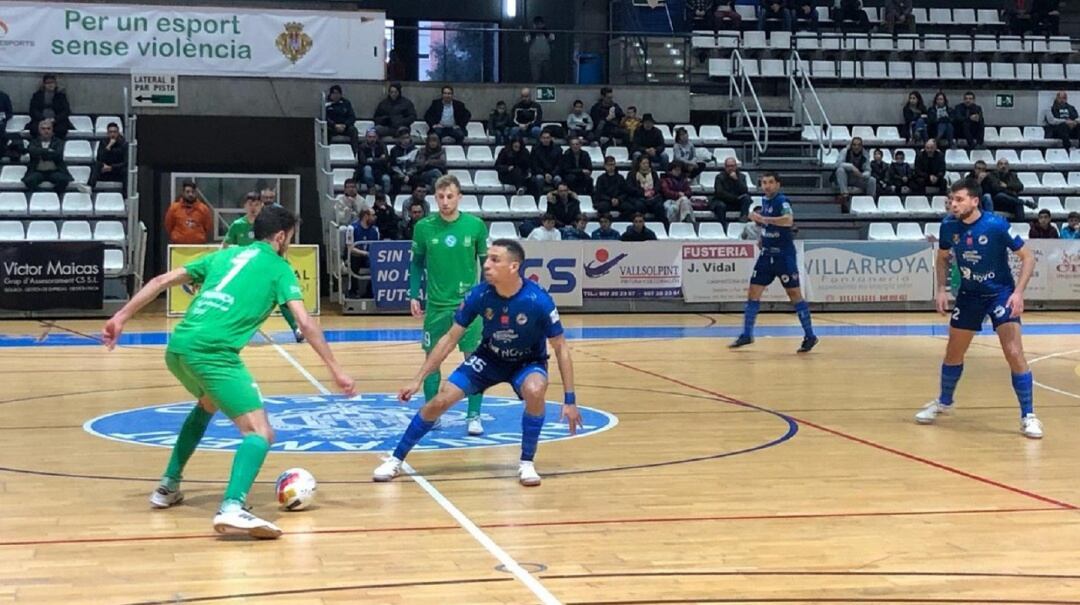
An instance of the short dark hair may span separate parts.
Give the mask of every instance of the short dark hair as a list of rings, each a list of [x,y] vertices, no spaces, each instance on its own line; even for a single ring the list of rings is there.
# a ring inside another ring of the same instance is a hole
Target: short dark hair
[[[556,221],[556,217],[551,213],[550,212],[542,215],[541,220],[543,222],[552,221]]]
[[[1073,212],[1069,212],[1067,216],[1067,220],[1071,220],[1075,218],[1080,220],[1080,212],[1072,211]]]
[[[1038,211],[1037,216],[1041,218],[1041,217],[1046,216],[1048,217],[1052,215],[1049,209],[1043,208]]]
[[[454,93],[454,89],[452,86],[448,85],[443,85],[440,90],[440,94],[441,94],[447,90],[449,90],[452,95]]]
[[[270,206],[264,208],[255,219],[253,226],[254,236],[256,240],[267,240],[275,234],[282,231],[287,232],[298,225],[299,220],[293,213],[281,206]]]
[[[385,201],[387,201],[387,196],[384,192],[380,191],[376,191],[374,194],[374,201],[377,201],[376,202],[380,200]]]
[[[422,202],[414,200],[409,204],[409,208],[410,210],[415,207],[420,207],[422,211],[426,210],[425,204]]]
[[[344,182],[344,186],[346,186],[346,187],[351,184],[355,185],[357,181],[353,178],[347,178]]]
[[[613,156],[609,155],[604,157],[604,162],[605,164],[609,162],[616,163],[617,163],[617,161]]]
[[[56,74],[52,73],[47,73],[42,76],[42,81],[43,83],[51,80],[52,81],[57,81],[57,77]]]
[[[114,128],[120,129],[119,124],[115,122],[109,122],[107,125],[107,129],[116,127]]]
[[[603,96],[609,93],[613,92],[611,87],[607,86],[605,86],[600,89],[600,95]]]
[[[965,178],[953,184],[949,189],[950,193],[956,193],[964,191],[969,195],[976,198],[980,198],[982,194],[981,187],[978,182],[973,179],[969,179]]]
[[[863,139],[860,137],[856,136],[851,139],[851,143],[855,143],[857,141],[861,144],[863,143]]]
[[[610,222],[612,221],[612,217],[611,217],[610,213],[604,212],[606,213],[600,213],[598,217],[598,221],[601,221],[606,220]]]
[[[525,259],[525,253],[524,249],[519,242],[513,239],[501,238],[493,241],[490,246],[492,247],[497,246],[505,248],[508,252],[513,260],[519,263],[523,263]]]
[[[971,95],[969,96],[975,97],[975,93],[974,92],[969,90],[970,91],[965,92],[963,96],[966,96],[964,97]]]
[[[636,220],[640,217],[643,221],[645,218],[644,214],[640,212],[635,212],[632,217],[632,220]]]
[[[182,189],[190,188],[197,189],[197,185],[194,181],[190,180],[187,180],[182,183]]]
[[[770,177],[774,179],[778,183],[783,183],[777,172],[773,171],[764,171],[760,176],[762,179]]]
[[[399,95],[402,91],[402,84],[396,82],[394,83],[389,84],[388,89],[396,89],[399,93]]]
[[[584,105],[583,101],[581,99],[577,99],[573,101],[572,106],[580,105]]]

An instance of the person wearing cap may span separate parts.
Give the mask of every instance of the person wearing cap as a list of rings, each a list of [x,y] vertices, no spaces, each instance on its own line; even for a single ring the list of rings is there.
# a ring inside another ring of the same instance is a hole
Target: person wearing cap
[[[368,192],[372,191],[378,182],[383,192],[389,193],[391,186],[391,180],[389,158],[386,147],[380,140],[376,128],[371,128],[366,131],[364,141],[357,148],[358,169],[354,178],[363,182]]]
[[[412,101],[402,96],[401,83],[391,83],[388,87],[388,95],[380,102],[376,108],[373,119],[378,137],[394,137],[400,128],[411,128],[412,123],[418,119],[415,107]]]
[[[325,115],[327,123],[327,133],[332,143],[334,138],[339,137],[347,138],[354,151],[359,143],[359,135],[355,127],[356,117],[353,107],[349,101],[343,97],[341,85],[334,84],[329,88],[325,105]]]
[[[636,160],[639,156],[646,155],[654,166],[659,166],[661,170],[666,170],[668,159],[665,153],[665,143],[663,133],[655,125],[655,121],[651,113],[645,113],[642,117],[642,125],[634,131],[631,147],[632,159]]]

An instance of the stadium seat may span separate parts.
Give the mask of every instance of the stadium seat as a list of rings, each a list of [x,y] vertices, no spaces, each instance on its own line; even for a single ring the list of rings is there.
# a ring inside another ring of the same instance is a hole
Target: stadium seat
[[[927,34],[922,37],[922,50],[929,52],[946,52],[948,49],[948,40],[946,36],[942,34]]]
[[[88,215],[93,214],[93,204],[89,194],[80,192],[70,192],[63,195],[61,207],[63,215]]]
[[[1045,163],[1059,170],[1066,170],[1076,165],[1070,158],[1069,152],[1060,148],[1051,148],[1045,150]]]
[[[89,116],[81,115],[71,115],[69,119],[73,127],[68,132],[68,139],[77,138],[93,138],[95,134],[95,128],[93,122]]]
[[[1040,65],[1039,78],[1040,81],[1056,82],[1062,82],[1066,80],[1066,73],[1064,65],[1055,63],[1044,63]]]
[[[931,203],[931,207],[932,211],[938,214],[944,214],[948,212],[947,207],[948,197],[943,195],[933,196]]]
[[[607,155],[613,157],[616,161],[618,167],[629,167],[630,161],[630,157],[628,149],[626,147],[614,146],[609,146],[606,151]]]
[[[1041,150],[1035,149],[1026,149],[1021,151],[1020,155],[1019,164],[1031,167],[1040,168],[1045,167],[1046,163]]]
[[[828,132],[830,140],[835,144],[847,145],[851,140],[852,136],[847,126],[841,126],[833,125],[829,132]]]
[[[646,227],[652,230],[656,235],[658,240],[669,239],[668,235],[667,230],[663,222],[656,221],[656,222],[650,221],[646,223]]]
[[[811,63],[811,71],[813,78],[818,79],[827,80],[836,79],[838,76],[836,63],[835,61],[813,60]]]
[[[398,215],[402,215],[404,212],[404,206],[408,201],[411,195],[405,194],[400,194],[394,197],[393,206],[394,210]]]
[[[875,33],[870,35],[869,44],[869,50],[874,51],[881,51],[890,52],[895,49],[895,45],[893,37],[891,34],[879,34]]]
[[[591,237],[595,231],[595,230],[599,228],[599,223],[595,221],[591,221],[587,223],[585,230],[589,235]]]
[[[876,144],[877,141],[874,128],[869,126],[853,126],[851,129],[851,137],[853,138],[858,137],[863,139],[864,143],[870,144],[872,142]]]
[[[713,150],[712,154],[719,166],[723,165],[727,158],[734,158],[740,167],[742,163],[735,149],[728,147],[721,147]]]
[[[1010,228],[1010,235],[1014,236],[1018,236],[1024,239],[1028,237],[1030,230],[1030,223],[1011,223]]]
[[[1064,208],[1066,212],[1080,212],[1080,197],[1073,196],[1065,198]]]
[[[991,72],[988,64],[981,61],[971,63],[971,71],[969,72],[972,78],[982,81],[987,81],[991,79]]]
[[[998,26],[1003,24],[996,9],[977,9],[976,14],[978,23],[981,25]]]
[[[759,76],[766,78],[782,78],[787,76],[787,61],[780,59],[762,59],[760,62],[760,67]]]
[[[824,152],[819,151],[819,159],[824,166],[835,166],[840,158],[840,150],[838,149],[832,148],[824,150]]]
[[[106,138],[108,125],[111,123],[115,123],[119,129],[122,135],[124,131],[124,123],[122,118],[118,116],[98,116],[94,122],[94,126],[95,136],[98,138]]]
[[[28,210],[27,200],[25,194],[18,192],[4,192],[0,194],[0,215],[23,215],[27,214]]]
[[[1037,174],[1032,172],[1018,172],[1017,176],[1023,186],[1024,186],[1025,190],[1041,189],[1042,185]]]
[[[905,210],[907,214],[927,215],[935,213],[931,207],[929,202],[925,196],[919,196],[918,195],[905,197],[904,204]]]
[[[1056,172],[1043,172],[1041,182],[1042,188],[1052,193],[1069,193],[1072,189],[1068,184],[1063,174]]]
[[[0,241],[22,241],[24,238],[24,231],[23,224],[18,221],[0,221]]]
[[[354,126],[359,134],[359,136],[362,140],[364,138],[368,130],[374,128],[374,122],[371,120],[357,120],[354,122]]]
[[[990,168],[995,162],[994,156],[991,151],[984,149],[975,149],[970,151],[969,158],[972,164],[973,164],[981,160],[987,163]]]
[[[941,223],[926,223],[924,226],[924,235],[928,237],[932,237],[935,239],[939,239],[940,233]]]
[[[462,195],[459,205],[459,211],[464,213],[473,214],[481,214],[481,207],[477,195]]]
[[[902,240],[921,240],[926,238],[922,228],[916,223],[899,223],[896,227],[896,238]]]
[[[124,225],[121,221],[98,221],[94,227],[94,240],[120,244],[124,243],[126,240]]]
[[[425,139],[430,129],[429,125],[426,122],[419,120],[413,122],[410,128],[411,134],[414,138]]]
[[[1056,217],[1065,215],[1065,210],[1059,198],[1055,196],[1044,196],[1037,199],[1038,207],[1036,211],[1047,209]]]
[[[473,186],[472,174],[467,170],[456,169],[451,169],[446,172],[449,175],[455,176],[460,182],[463,189],[471,189]]]
[[[123,251],[113,248],[109,248],[104,251],[104,268],[107,273],[115,274],[123,271],[125,262]]]
[[[869,80],[883,80],[888,79],[887,70],[887,63],[883,61],[864,61],[862,64],[862,78]]]
[[[857,215],[873,215],[878,213],[878,210],[873,198],[871,196],[859,195],[851,197],[850,213]]]
[[[122,194],[114,192],[105,192],[96,194],[94,201],[94,213],[99,216],[116,215],[121,215],[126,214],[126,205]]]
[[[63,155],[65,162],[72,163],[90,163],[94,158],[94,154],[90,142],[85,140],[73,140],[65,142],[64,146]]]
[[[1030,63],[1015,63],[1015,80],[1022,82],[1030,82],[1036,79],[1036,66]]]
[[[732,62],[730,58],[710,58],[708,64],[708,71],[709,77],[713,78],[728,79],[732,74]]]
[[[355,171],[351,169],[336,168],[332,172],[332,184],[335,190],[342,189],[346,180],[352,178]]]
[[[349,144],[334,143],[329,145],[329,157],[331,165],[355,165],[357,161],[352,148]]]
[[[893,126],[882,126],[877,128],[877,133],[876,140],[881,144],[891,144],[902,143],[903,140],[899,134],[897,127]],[[887,156],[891,154],[884,154]]]
[[[916,62],[914,69],[914,78],[918,80],[934,80],[938,79],[938,63],[920,62]]]
[[[0,188],[7,189],[25,189],[22,179],[25,175],[27,168],[25,165],[5,165],[0,171]]]
[[[742,42],[742,48],[749,49],[763,50],[767,48],[766,32],[758,30],[743,31]]]
[[[31,195],[29,202],[29,215],[59,215],[61,210],[60,200],[56,192],[36,192]]]
[[[702,144],[709,145],[721,144],[727,141],[720,125],[701,125],[699,132],[699,137]]]
[[[804,125],[802,129],[801,138],[804,141],[811,142],[815,142],[821,139],[822,127],[815,125]]]
[[[73,179],[73,181],[69,188],[75,188],[76,185],[84,185],[88,184],[91,173],[91,166],[69,166],[69,172]]]
[[[896,236],[891,223],[876,222],[878,223],[870,223],[868,231],[868,239],[871,240],[884,241],[895,240]]]
[[[660,131],[664,138],[665,145],[670,145],[674,144],[674,137],[671,129],[669,125],[665,124],[655,124],[655,127]]]
[[[506,197],[502,195],[484,195],[482,199],[482,213],[486,216],[508,216],[511,212]]]
[[[1030,143],[1043,143],[1048,141],[1045,137],[1045,133],[1042,127],[1038,126],[1026,126],[1023,130],[1023,136],[1024,140]]]
[[[1072,82],[1076,81],[1080,81],[1080,64],[1070,63],[1066,65],[1066,80]]]
[[[996,53],[998,49],[997,38],[989,35],[978,35],[974,37],[974,42],[973,51],[977,53]]]
[[[791,33],[786,31],[778,31],[780,30],[771,32],[768,41],[768,48],[775,50],[788,51],[791,47]]]
[[[905,81],[914,79],[912,64],[906,61],[890,61],[888,65],[888,71],[889,79],[894,80],[901,80]]]
[[[1014,149],[998,149],[995,153],[995,162],[1005,159],[1010,165],[1015,165],[1020,163],[1019,157]]]
[[[30,121],[30,117],[27,115],[12,115],[8,121],[5,130],[9,133],[19,133],[25,131]]]
[[[445,145],[443,148],[446,155],[446,165],[449,167],[463,167],[468,166],[469,162],[465,154],[465,151],[463,147],[456,145]]]
[[[507,221],[498,221],[491,223],[489,231],[489,236],[492,240],[501,239],[520,239],[519,233],[514,223]]]
[[[583,149],[589,156],[594,169],[602,169],[604,159],[604,155],[602,150],[599,146],[584,146]]]
[[[999,139],[1002,141],[1012,143],[1018,143],[1025,140],[1020,128],[1016,127],[1001,127],[999,133]]]
[[[510,211],[514,216],[531,217],[537,216],[539,212],[535,198],[529,195],[513,195],[510,201]]]
[[[62,241],[91,241],[93,238],[89,221],[63,221],[58,239]]]
[[[578,198],[581,212],[590,216],[597,214],[594,206],[592,197],[589,195],[579,195]]]
[[[879,214],[904,214],[905,210],[903,204],[898,196],[880,196],[878,199],[878,205],[877,209]]]
[[[975,10],[970,8],[953,8],[952,23],[960,25],[974,25],[977,23]]]
[[[494,170],[477,170],[476,175],[475,188],[481,192],[490,193],[499,193],[511,189],[513,187],[504,185],[498,180],[498,173]]]
[[[948,168],[957,169],[967,169],[971,167],[972,163],[966,151],[962,149],[948,149],[946,151],[945,158]]]
[[[815,51],[820,49],[820,43],[817,33],[813,32],[804,32],[797,32],[795,39],[795,48],[800,51]]]
[[[719,240],[728,239],[723,224],[717,222],[702,222],[699,227],[698,238],[703,239]],[[21,228],[21,224],[15,223],[20,225]]]
[[[952,10],[948,8],[930,8],[928,15],[928,23],[943,24],[952,23],[953,21]],[[918,22],[918,16],[916,16],[916,22]],[[920,13],[923,11],[916,11]]]
[[[619,233],[620,235],[626,232],[627,229],[630,228],[631,224],[629,221],[617,221],[612,223],[612,229]]]
[[[680,222],[675,222],[670,224],[669,239],[680,239],[682,240],[697,239],[697,234],[694,229],[694,225],[690,223]]]
[[[1072,187],[1076,188],[1080,188],[1080,172],[1069,172],[1067,178],[1068,184]]]
[[[963,66],[963,64],[956,62],[943,62],[938,64],[939,76],[942,80],[963,80],[965,77]]]
[[[54,241],[58,239],[59,235],[56,224],[52,221],[32,221],[27,228],[26,237],[26,241]]]
[[[740,240],[748,223],[742,222],[733,222],[728,224],[727,233],[727,239],[736,240]]]
[[[998,53],[1019,53],[1024,52],[1024,46],[1020,36],[1008,35],[1003,35],[998,37]]]
[[[468,122],[466,129],[465,143],[471,144],[488,144],[491,140],[488,136],[481,122]]]

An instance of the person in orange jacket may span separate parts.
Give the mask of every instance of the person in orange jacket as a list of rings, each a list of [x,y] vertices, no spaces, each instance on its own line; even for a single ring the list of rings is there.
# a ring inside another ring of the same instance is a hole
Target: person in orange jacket
[[[210,241],[213,230],[213,211],[207,202],[203,199],[194,182],[188,181],[182,184],[182,195],[171,203],[165,217],[165,227],[171,244],[206,244]]]

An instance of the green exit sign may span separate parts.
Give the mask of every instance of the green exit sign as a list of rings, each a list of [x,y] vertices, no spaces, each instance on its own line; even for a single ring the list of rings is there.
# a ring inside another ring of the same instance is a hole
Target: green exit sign
[[[536,90],[535,98],[537,102],[556,102],[556,90],[554,86],[538,86]]]
[[[1014,107],[1014,94],[995,94],[995,107],[1000,108],[1010,108]]]

